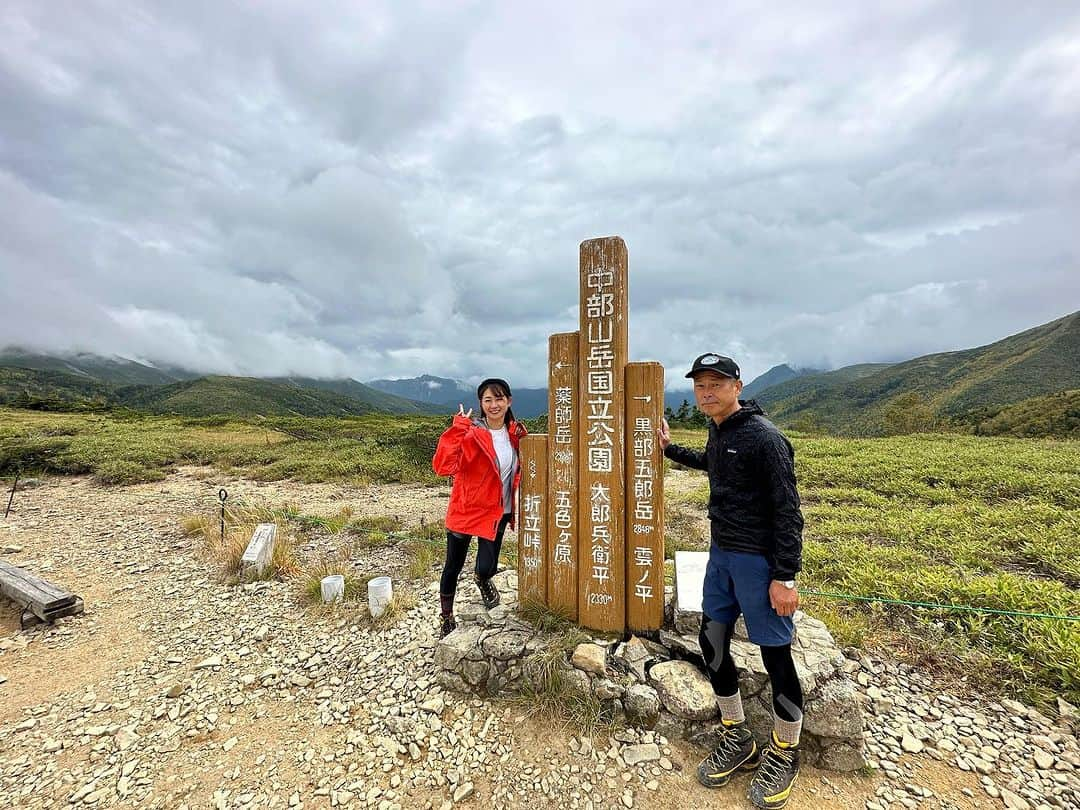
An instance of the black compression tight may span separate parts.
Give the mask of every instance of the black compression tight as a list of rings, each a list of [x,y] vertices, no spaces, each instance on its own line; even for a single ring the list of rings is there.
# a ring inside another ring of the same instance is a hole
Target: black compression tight
[[[791,653],[790,644],[777,646],[760,646],[761,656],[772,686],[774,711],[780,719],[790,722],[802,719],[803,695]],[[699,639],[706,667],[714,692],[721,696],[734,695],[739,689],[738,674],[730,654],[730,645],[734,627],[703,617]]]
[[[761,654],[764,665],[769,674],[773,693],[773,705],[776,716],[785,721],[792,722],[802,720],[803,696],[796,669],[792,658],[790,644],[778,646],[760,646]]]
[[[440,582],[440,593],[445,596],[452,596],[456,591],[458,578],[464,566],[472,536],[447,530],[447,547],[446,560]],[[511,516],[508,512],[499,522],[495,536],[492,540],[478,539],[475,572],[478,579],[483,580],[489,579],[496,573],[503,536]]]
[[[730,654],[730,645],[733,629],[733,625],[717,622],[703,616],[699,637],[699,641],[708,674],[715,694],[722,696],[732,696],[738,689],[738,674]]]

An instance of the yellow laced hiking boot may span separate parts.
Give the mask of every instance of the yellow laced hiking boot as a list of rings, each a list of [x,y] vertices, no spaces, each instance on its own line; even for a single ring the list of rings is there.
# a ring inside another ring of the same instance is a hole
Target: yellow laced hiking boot
[[[765,810],[777,810],[784,807],[789,797],[800,769],[800,756],[798,747],[781,743],[773,732],[769,743],[763,751],[760,764],[750,784],[748,797],[755,807]]]
[[[741,769],[748,770],[757,767],[760,757],[760,751],[751,731],[745,722],[723,725],[719,742],[715,750],[698,765],[697,778],[702,785],[711,788],[718,788],[727,784],[735,772]]]

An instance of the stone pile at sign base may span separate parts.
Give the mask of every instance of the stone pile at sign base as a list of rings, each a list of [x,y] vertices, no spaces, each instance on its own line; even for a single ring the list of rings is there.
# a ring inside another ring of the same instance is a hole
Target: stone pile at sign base
[[[701,665],[696,624],[690,633],[673,625],[676,604],[669,588],[668,614],[658,642],[632,636],[626,642],[599,637],[564,651],[562,679],[570,688],[594,695],[607,719],[656,731],[668,737],[679,737],[708,748],[715,746],[721,722],[714,693]],[[492,580],[501,593],[501,604],[490,612],[484,610],[474,587],[461,587],[456,608],[459,628],[440,641],[436,649],[437,680],[445,688],[488,696],[503,696],[533,690],[541,673],[538,654],[557,641],[521,619],[517,612],[517,573],[504,570]],[[805,698],[805,715],[801,747],[805,763],[837,771],[856,771],[864,766],[864,718],[857,691],[848,674],[859,666],[843,657],[825,626],[800,611],[795,614],[796,638],[792,648]],[[757,647],[747,640],[741,619],[732,642],[732,654],[738,669],[747,718],[759,740],[765,742],[772,728],[771,690]],[[683,616],[684,629],[691,617]]]

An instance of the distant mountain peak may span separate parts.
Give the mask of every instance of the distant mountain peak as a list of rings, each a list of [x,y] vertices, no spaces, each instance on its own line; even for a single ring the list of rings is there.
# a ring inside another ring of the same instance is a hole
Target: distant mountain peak
[[[797,368],[785,363],[774,366],[744,386],[742,399],[754,399],[766,390],[772,387],[802,376],[819,373],[819,369]]]

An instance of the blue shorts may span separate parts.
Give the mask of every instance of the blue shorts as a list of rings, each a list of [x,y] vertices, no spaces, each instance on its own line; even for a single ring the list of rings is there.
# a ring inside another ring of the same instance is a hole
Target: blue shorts
[[[791,617],[780,617],[772,607],[768,593],[771,580],[767,559],[762,555],[721,550],[712,545],[704,579],[702,609],[705,616],[714,621],[733,625],[741,613],[744,617],[750,641],[760,646],[778,646],[790,644],[793,638],[794,624]]]

